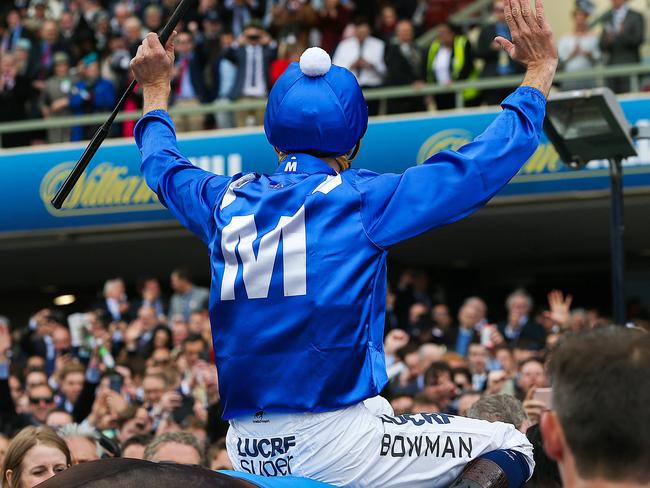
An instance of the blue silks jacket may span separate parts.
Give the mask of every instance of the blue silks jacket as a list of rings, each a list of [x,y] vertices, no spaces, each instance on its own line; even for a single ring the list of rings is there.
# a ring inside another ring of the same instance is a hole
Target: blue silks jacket
[[[531,87],[520,87],[502,103],[503,110],[483,134],[457,151],[443,151],[400,174],[381,174],[353,168],[340,174],[320,159],[301,153],[287,155],[273,175],[241,174],[230,177],[212,174],[192,165],[178,150],[173,124],[165,111],[148,112],[135,127],[135,138],[142,155],[142,170],[149,186],[178,220],[205,242],[209,250],[212,276],[210,314],[224,415],[226,419],[261,412],[322,412],[346,407],[378,394],[387,382],[383,345],[387,251],[392,245],[462,218],[479,209],[511,179],[538,147],[545,110],[545,96]]]

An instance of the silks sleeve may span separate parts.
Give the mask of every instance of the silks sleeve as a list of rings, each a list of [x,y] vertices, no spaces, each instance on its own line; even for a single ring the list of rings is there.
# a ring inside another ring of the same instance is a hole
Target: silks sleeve
[[[458,220],[477,210],[505,186],[535,151],[539,143],[545,111],[546,100],[542,93],[532,87],[520,87],[502,103],[503,110],[483,133],[470,143],[455,151],[443,151],[434,155],[421,165],[409,168],[403,174],[378,174],[361,171],[355,185],[361,196],[361,212],[364,225],[370,238],[379,246],[385,248],[432,229]]]
[[[205,243],[209,243],[214,230],[213,210],[226,188],[231,178],[213,174],[195,166],[182,155],[178,149],[173,122],[164,110],[156,110],[146,114],[136,125],[134,135],[142,157],[141,170],[149,187],[156,193],[159,199],[183,225],[200,237]]]

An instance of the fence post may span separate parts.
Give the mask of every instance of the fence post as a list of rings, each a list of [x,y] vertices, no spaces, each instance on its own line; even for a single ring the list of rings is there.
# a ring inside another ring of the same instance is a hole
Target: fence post
[[[640,90],[639,75],[637,74],[631,74],[630,77],[630,92],[639,92]]]
[[[462,91],[464,90],[456,88],[455,88],[455,94],[456,108],[464,108],[465,104],[464,103],[464,99]]]
[[[379,101],[379,115],[386,115],[387,113],[387,99],[386,97],[382,97]]]

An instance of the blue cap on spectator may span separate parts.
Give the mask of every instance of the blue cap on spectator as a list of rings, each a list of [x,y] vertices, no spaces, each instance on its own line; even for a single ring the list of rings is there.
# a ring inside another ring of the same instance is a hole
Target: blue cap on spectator
[[[328,54],[320,48],[310,48],[304,52],[300,59],[300,63],[292,63],[278,80],[270,93],[266,109],[264,125],[267,138],[272,145],[285,153],[298,152],[308,152],[320,155],[337,156],[345,154],[352,150],[366,131],[368,120],[368,108],[357,80],[349,70],[332,64]]]
[[[575,7],[577,10],[581,10],[585,12],[586,14],[590,15],[594,12],[596,7],[592,0],[576,0],[575,3]]]
[[[92,52],[83,57],[82,61],[85,67],[93,63],[98,61],[98,57],[97,53],[93,52]]]
[[[31,49],[32,44],[30,40],[26,38],[19,38],[19,39],[16,43],[16,48],[19,49],[25,50],[27,51]]]
[[[204,17],[204,20],[211,22],[217,22],[220,20],[217,11],[213,10],[208,10],[210,11],[207,11]]]

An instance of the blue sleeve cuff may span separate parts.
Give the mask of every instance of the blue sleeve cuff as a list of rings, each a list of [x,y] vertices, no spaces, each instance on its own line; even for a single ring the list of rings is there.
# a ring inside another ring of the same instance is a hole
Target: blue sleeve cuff
[[[86,373],[85,377],[87,382],[95,384],[100,382],[101,377],[101,373],[99,369],[90,367],[86,371]]]
[[[482,455],[479,458],[487,459],[497,464],[502,469],[508,480],[508,488],[521,488],[530,476],[530,472],[528,464],[523,454],[513,450],[495,450]]]
[[[526,113],[535,124],[537,129],[541,131],[541,127],[545,116],[547,100],[543,93],[537,89],[529,86],[519,86],[514,92],[504,99],[501,105],[503,109],[516,107]]]
[[[0,380],[8,380],[10,375],[9,363],[2,362],[1,364],[0,362]]]
[[[546,112],[547,99],[538,89],[527,86],[521,86],[510,95],[504,99],[501,105],[504,110],[509,110],[517,114],[520,122],[525,124],[525,120],[532,124],[531,129],[533,129],[537,135],[537,140],[541,136],[543,124]]]
[[[512,95],[517,94],[523,95],[530,96],[537,99],[537,101],[541,103],[546,104],[546,97],[541,91],[536,88],[529,86],[519,86]]]
[[[164,122],[167,126],[173,127],[173,122],[167,111],[159,109],[151,111],[144,115],[137,123],[134,129],[134,136],[136,144],[139,150],[142,152],[144,128],[150,122],[157,120]]]
[[[546,97],[541,91],[536,88],[529,86],[520,86],[503,100],[501,104],[504,105],[508,101],[512,99],[525,99],[530,100],[536,104],[545,106],[547,101]]]

